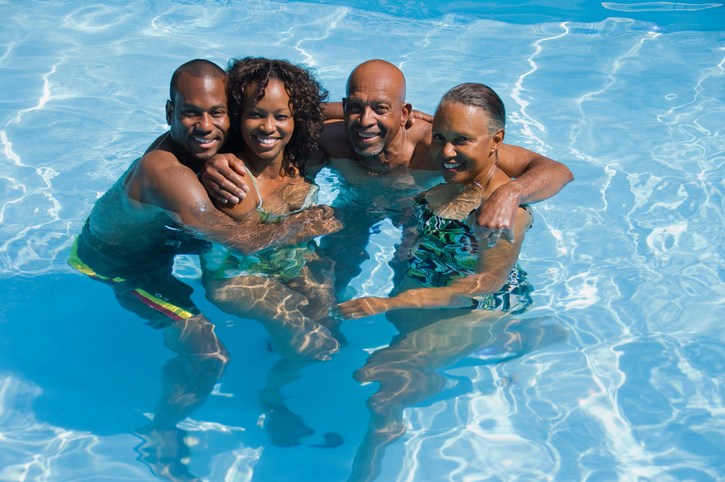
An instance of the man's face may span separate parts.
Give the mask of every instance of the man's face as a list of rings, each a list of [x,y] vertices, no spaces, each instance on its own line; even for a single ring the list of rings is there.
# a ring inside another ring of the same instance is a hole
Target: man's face
[[[223,78],[197,77],[182,73],[177,80],[177,91],[174,99],[167,102],[166,109],[167,121],[170,125],[170,133],[173,143],[188,155],[193,162],[204,163],[219,151],[226,139],[230,124],[227,107],[226,87]]]
[[[380,155],[398,133],[407,119],[407,114],[404,110],[405,103],[402,98],[401,87],[385,76],[375,76],[362,74],[354,77],[348,84],[347,98],[343,99],[346,132],[353,147],[357,154],[368,157]]]

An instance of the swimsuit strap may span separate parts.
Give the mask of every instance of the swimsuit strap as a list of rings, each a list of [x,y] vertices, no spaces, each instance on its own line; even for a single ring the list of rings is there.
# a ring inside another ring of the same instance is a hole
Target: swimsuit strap
[[[245,163],[244,168],[247,172],[251,178],[254,187],[257,192],[258,198],[258,202],[257,209],[261,209],[262,207],[263,202],[260,190],[259,189],[257,183],[256,178],[251,171]]]

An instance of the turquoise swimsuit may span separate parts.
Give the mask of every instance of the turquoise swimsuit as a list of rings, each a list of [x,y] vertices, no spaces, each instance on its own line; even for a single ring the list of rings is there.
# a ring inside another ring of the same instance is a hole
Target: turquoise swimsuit
[[[406,274],[426,287],[438,287],[447,286],[455,280],[477,273],[479,246],[469,226],[463,221],[447,219],[434,215],[423,193],[422,194],[415,198],[414,216],[418,227],[418,237],[411,253],[412,258]],[[473,297],[473,309],[507,311],[514,313],[522,313],[532,305],[531,293],[534,289],[527,280],[525,272],[517,264],[512,270],[506,283],[498,293],[486,293]]]
[[[314,256],[317,246],[314,241],[310,241],[293,245],[266,249],[250,255],[244,255],[233,251],[220,244],[214,243],[211,248],[202,254],[205,272],[212,277],[220,279],[229,279],[239,276],[256,276],[273,277],[283,281],[288,281],[298,276],[308,260]],[[319,187],[313,184],[300,209],[288,214],[276,214],[267,212],[263,209],[261,195],[256,210],[263,223],[270,224],[281,222],[286,216],[304,210],[315,203]],[[256,179],[248,169],[249,176],[256,188]]]

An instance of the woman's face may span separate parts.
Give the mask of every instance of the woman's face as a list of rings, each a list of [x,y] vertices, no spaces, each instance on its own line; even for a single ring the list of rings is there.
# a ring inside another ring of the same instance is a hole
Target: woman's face
[[[283,83],[276,79],[270,79],[264,91],[264,95],[256,104],[252,99],[257,87],[257,82],[249,83],[244,90],[243,108],[241,115],[241,134],[246,147],[246,151],[250,156],[250,160],[258,160],[270,163],[277,161],[281,162],[284,157],[284,151],[292,136],[294,129],[294,121],[290,98]]]
[[[483,109],[474,106],[457,103],[444,103],[438,107],[434,117],[432,128],[432,150],[434,157],[440,164],[440,168],[446,181],[461,184],[467,184],[476,182],[484,186],[491,177],[495,164],[494,152],[503,139],[503,129],[499,130],[493,134],[489,134],[489,117]]]

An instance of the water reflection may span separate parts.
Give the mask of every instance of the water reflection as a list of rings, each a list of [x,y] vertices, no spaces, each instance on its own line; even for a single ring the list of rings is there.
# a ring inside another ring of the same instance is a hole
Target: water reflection
[[[268,332],[270,349],[280,357],[267,374],[266,386],[259,392],[259,401],[263,411],[262,422],[273,444],[282,447],[299,445],[304,437],[311,435],[313,431],[300,416],[290,411],[281,392],[284,387],[301,376],[301,371],[307,366],[320,360],[329,360],[332,354],[336,353],[344,340],[339,330],[340,320],[329,316],[329,310],[336,302],[334,287],[334,262],[318,252],[316,244],[311,242],[295,251],[304,250],[294,269],[261,275],[239,275],[229,278],[215,276],[208,264],[209,256],[202,256],[203,283],[206,289],[207,298],[227,313],[243,318],[253,318],[260,322]],[[286,264],[290,264],[290,247],[284,247],[273,253],[285,255]],[[325,445],[336,445],[340,443],[334,434],[327,434]],[[225,258],[227,265],[235,262],[236,257]],[[235,268],[227,266],[227,270]]]
[[[164,329],[164,344],[178,355],[167,362],[162,368],[161,383],[161,396],[157,402],[151,423],[135,432],[143,441],[136,449],[139,454],[139,460],[147,465],[155,475],[172,480],[194,481],[201,480],[189,472],[186,463],[190,451],[185,439],[186,433],[178,427],[178,423],[187,417],[204,402],[222,375],[229,360],[228,353],[215,334],[213,325],[201,314],[189,319],[179,321]]]
[[[500,363],[523,356],[550,344],[559,343],[566,339],[567,332],[548,318],[523,318],[503,312],[456,310],[433,311],[412,309],[389,312],[386,317],[399,331],[388,346],[371,354],[364,366],[355,372],[356,379],[363,383],[378,382],[379,388],[367,402],[370,415],[365,435],[356,452],[349,481],[373,481],[379,476],[386,447],[405,434],[404,410],[444,392],[449,382],[443,370],[456,365],[484,365]],[[448,396],[458,396],[462,394],[451,391]]]

